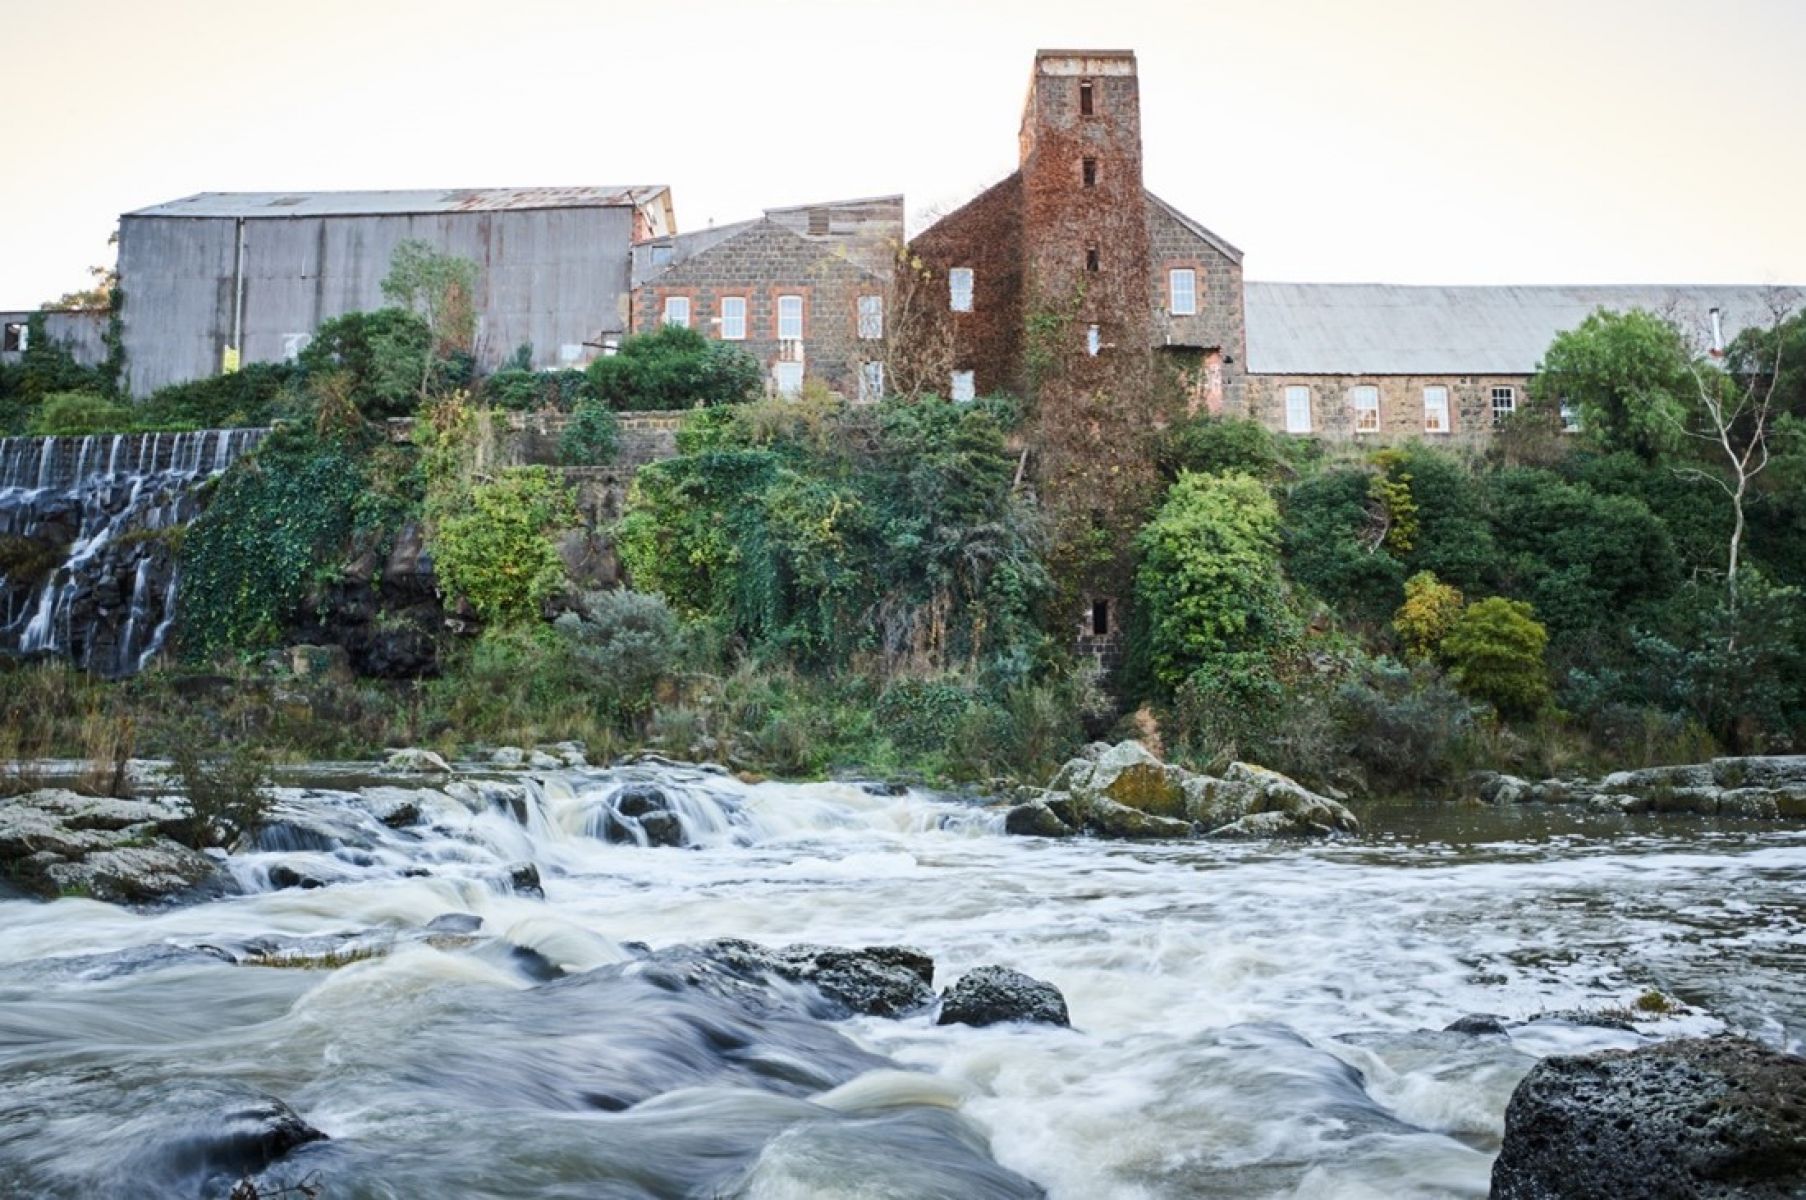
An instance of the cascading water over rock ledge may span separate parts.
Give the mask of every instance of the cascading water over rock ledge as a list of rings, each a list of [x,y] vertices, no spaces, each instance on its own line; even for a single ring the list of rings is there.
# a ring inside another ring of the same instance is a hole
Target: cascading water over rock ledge
[[[86,669],[111,676],[134,674],[161,648],[173,620],[179,574],[167,532],[190,521],[199,511],[198,484],[221,473],[263,438],[262,428],[183,432],[0,439],[0,652],[64,655]]]

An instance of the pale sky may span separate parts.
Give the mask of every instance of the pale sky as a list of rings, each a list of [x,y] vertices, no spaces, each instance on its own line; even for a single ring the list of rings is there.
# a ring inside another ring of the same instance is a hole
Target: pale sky
[[[4,149],[0,149],[0,307],[28,307],[85,284],[119,213],[201,191],[669,183],[681,230],[754,216],[764,207],[903,191],[914,215],[955,205],[1014,168],[1016,127],[1036,47],[1133,48],[1141,61],[1146,182],[1154,191],[1245,251],[1248,279],[1425,283],[1806,283],[1806,0],[665,0],[0,0],[0,75],[5,87]]]

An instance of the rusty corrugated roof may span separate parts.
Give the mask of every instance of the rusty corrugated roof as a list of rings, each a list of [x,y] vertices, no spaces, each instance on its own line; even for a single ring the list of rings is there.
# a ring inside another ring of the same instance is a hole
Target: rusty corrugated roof
[[[130,212],[127,216],[225,218],[265,218],[424,214],[526,210],[556,208],[634,207],[651,202],[668,189],[663,185],[528,187],[381,191],[272,192],[204,193]]]

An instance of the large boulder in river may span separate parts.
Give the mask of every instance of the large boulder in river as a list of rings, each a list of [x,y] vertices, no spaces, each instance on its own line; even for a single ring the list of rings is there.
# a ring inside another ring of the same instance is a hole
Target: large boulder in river
[[[1198,774],[1161,762],[1139,742],[1126,741],[1115,746],[1087,747],[1084,756],[1068,761],[1052,779],[1045,794],[1015,807],[1005,817],[1006,832],[1036,836],[1061,836],[1081,830],[1112,838],[1178,838],[1198,833],[1221,837],[1321,836],[1358,830],[1358,819],[1339,802],[1317,794],[1280,773],[1247,763],[1233,763],[1222,778]]]
[[[1674,1041],[1633,1050],[1543,1059],[1520,1083],[1508,1104],[1503,1144],[1492,1173],[1492,1200],[1562,1200],[1610,1196],[1713,1200],[1779,1200],[1806,1195],[1806,1059],[1778,1053],[1741,1038],[1720,1037]]]
[[[739,939],[726,938],[660,953],[666,961],[703,958],[746,980],[776,977],[813,986],[829,1004],[822,1015],[843,1017],[854,1014],[897,1018],[932,1005],[934,960],[920,951],[902,945],[852,948],[799,944],[772,949]]]
[[[1066,1001],[1059,989],[1052,984],[1002,966],[990,965],[979,967],[965,974],[944,993],[937,1023],[979,1026],[1015,1022],[1070,1026]]]
[[[80,795],[63,789],[48,789],[0,801],[0,875],[28,893],[46,897],[77,894],[117,903],[147,903],[161,900],[211,884],[225,886],[216,861],[167,837],[162,831],[179,823],[183,814],[167,803]]]

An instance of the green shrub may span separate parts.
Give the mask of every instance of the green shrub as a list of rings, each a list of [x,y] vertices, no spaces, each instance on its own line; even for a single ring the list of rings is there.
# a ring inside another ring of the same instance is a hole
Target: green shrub
[[[499,408],[515,411],[550,409],[565,412],[577,410],[586,401],[593,400],[594,390],[586,373],[578,370],[542,371],[516,367],[506,367],[493,373],[484,381],[483,394],[488,403]]]
[[[1506,715],[1530,716],[1549,703],[1550,691],[1544,654],[1549,637],[1528,604],[1495,597],[1469,604],[1441,641],[1440,651],[1462,692],[1491,704]]]
[[[247,739],[222,740],[216,733],[191,725],[183,727],[171,750],[171,772],[181,789],[184,817],[172,836],[197,850],[220,845],[229,848],[242,837],[254,833],[266,820],[271,800],[268,794],[270,759],[263,747]]]
[[[1154,449],[1163,474],[1173,480],[1186,471],[1204,474],[1243,473],[1271,482],[1287,474],[1290,469],[1278,437],[1258,421],[1201,414],[1174,423],[1161,434]]]
[[[899,748],[912,751],[943,749],[950,745],[975,700],[972,692],[958,682],[899,678],[889,684],[879,698],[875,713],[876,720]]]
[[[1547,406],[1564,401],[1577,406],[1585,438],[1609,450],[1628,450],[1650,460],[1681,445],[1694,387],[1685,340],[1669,321],[1646,311],[1612,312],[1601,309],[1588,316],[1574,329],[1559,334],[1544,355],[1538,374],[1531,381],[1531,395]]]
[[[434,355],[432,333],[425,319],[400,308],[387,308],[368,312],[351,312],[322,323],[297,360],[308,378],[340,373],[347,377],[350,395],[363,416],[377,419],[412,415],[424,395],[454,384],[460,368]]]
[[[1464,601],[1460,591],[1439,581],[1432,572],[1424,571],[1412,576],[1405,584],[1405,601],[1393,618],[1393,625],[1410,656],[1421,659],[1431,657],[1460,614]]]
[[[560,440],[561,460],[568,465],[601,466],[613,461],[619,450],[619,422],[614,412],[592,397],[579,402]]]
[[[300,369],[289,363],[250,363],[238,371],[160,388],[137,407],[137,418],[142,427],[165,429],[202,429],[268,425],[277,418],[288,415],[301,407],[297,382]]]
[[[587,370],[595,395],[616,410],[666,410],[742,402],[759,396],[764,388],[764,372],[757,359],[737,346],[705,338],[700,332],[681,326],[663,325],[659,330],[624,338],[617,353],[597,359]]]
[[[543,467],[518,467],[501,470],[491,482],[476,484],[458,509],[440,514],[431,537],[436,574],[443,592],[466,599],[484,621],[503,624],[534,619],[564,584],[564,567],[551,533],[575,524],[578,517],[569,491]]]
[[[661,597],[624,590],[591,593],[582,599],[583,613],[563,613],[554,623],[579,671],[604,711],[613,717],[640,718],[650,711],[658,684],[676,672],[682,644],[676,619]]]
[[[1375,536],[1369,508],[1370,474],[1361,470],[1338,468],[1307,478],[1292,488],[1287,497],[1284,536],[1286,567],[1290,579],[1346,616],[1378,625],[1401,605],[1405,567],[1382,547],[1382,538]]]
[[[1368,786],[1378,793],[1404,795],[1428,789],[1453,787],[1469,767],[1475,723],[1473,707],[1432,664],[1419,663],[1407,669],[1385,659],[1367,661],[1336,686],[1331,702],[1340,756],[1359,766]]]
[[[116,403],[97,393],[89,392],[61,392],[47,395],[30,419],[28,431],[32,436],[82,436],[101,433],[130,431],[135,426],[136,414],[129,404]]]

